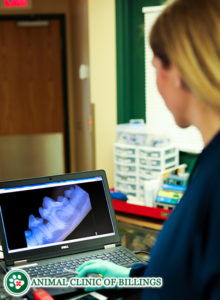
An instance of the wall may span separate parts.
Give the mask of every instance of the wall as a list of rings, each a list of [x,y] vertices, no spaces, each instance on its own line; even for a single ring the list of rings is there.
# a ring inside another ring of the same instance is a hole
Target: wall
[[[115,0],[88,0],[89,24],[90,73],[91,89],[91,102],[94,103],[95,115],[95,148],[96,150],[95,161],[97,169],[106,169],[110,187],[113,187],[113,145],[116,137],[115,133],[116,119],[116,51],[115,28]]]

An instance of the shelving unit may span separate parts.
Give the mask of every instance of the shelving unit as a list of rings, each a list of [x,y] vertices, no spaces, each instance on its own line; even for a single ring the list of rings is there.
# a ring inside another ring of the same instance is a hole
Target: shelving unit
[[[148,182],[149,180],[158,179],[165,170],[174,167],[178,165],[179,160],[178,151],[176,147],[171,143],[165,146],[157,147],[138,146],[132,145],[128,145],[116,142],[114,145],[114,172],[115,190],[123,193],[134,198],[138,201],[143,204],[145,203],[145,193],[144,188],[145,182]]]

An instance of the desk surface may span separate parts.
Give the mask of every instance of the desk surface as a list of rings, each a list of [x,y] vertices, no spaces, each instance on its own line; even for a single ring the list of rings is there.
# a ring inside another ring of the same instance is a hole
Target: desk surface
[[[122,213],[116,212],[116,219],[119,221],[131,224],[138,226],[149,228],[157,230],[161,230],[161,229],[163,225],[163,221],[161,220],[155,219],[155,220],[150,218],[138,216],[133,215],[129,214]]]

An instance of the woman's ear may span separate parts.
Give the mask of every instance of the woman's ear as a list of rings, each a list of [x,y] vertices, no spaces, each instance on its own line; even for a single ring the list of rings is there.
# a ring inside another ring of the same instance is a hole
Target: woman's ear
[[[175,86],[176,88],[180,88],[181,84],[181,78],[180,80],[179,78],[175,80]]]
[[[187,85],[184,80],[183,80],[181,75],[179,71],[174,67],[173,68],[173,72],[174,84],[175,88],[183,88],[185,90],[190,91],[189,87]]]
[[[176,89],[182,88],[189,91],[189,89],[186,84],[183,80],[181,75],[179,71],[174,67],[171,67],[174,69],[172,70],[173,74],[174,86]]]

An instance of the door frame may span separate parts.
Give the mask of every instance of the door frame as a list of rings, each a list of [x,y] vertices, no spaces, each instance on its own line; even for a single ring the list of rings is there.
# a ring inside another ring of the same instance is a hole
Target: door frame
[[[35,14],[27,15],[29,14],[20,15],[16,15],[0,15],[0,21],[30,21],[53,20],[55,19],[60,21],[61,45],[61,53],[62,75],[62,83],[63,101],[64,123],[64,164],[66,173],[70,172],[71,167],[70,166],[70,142],[69,131],[68,100],[68,87],[67,60],[66,37],[66,19],[65,14]]]

